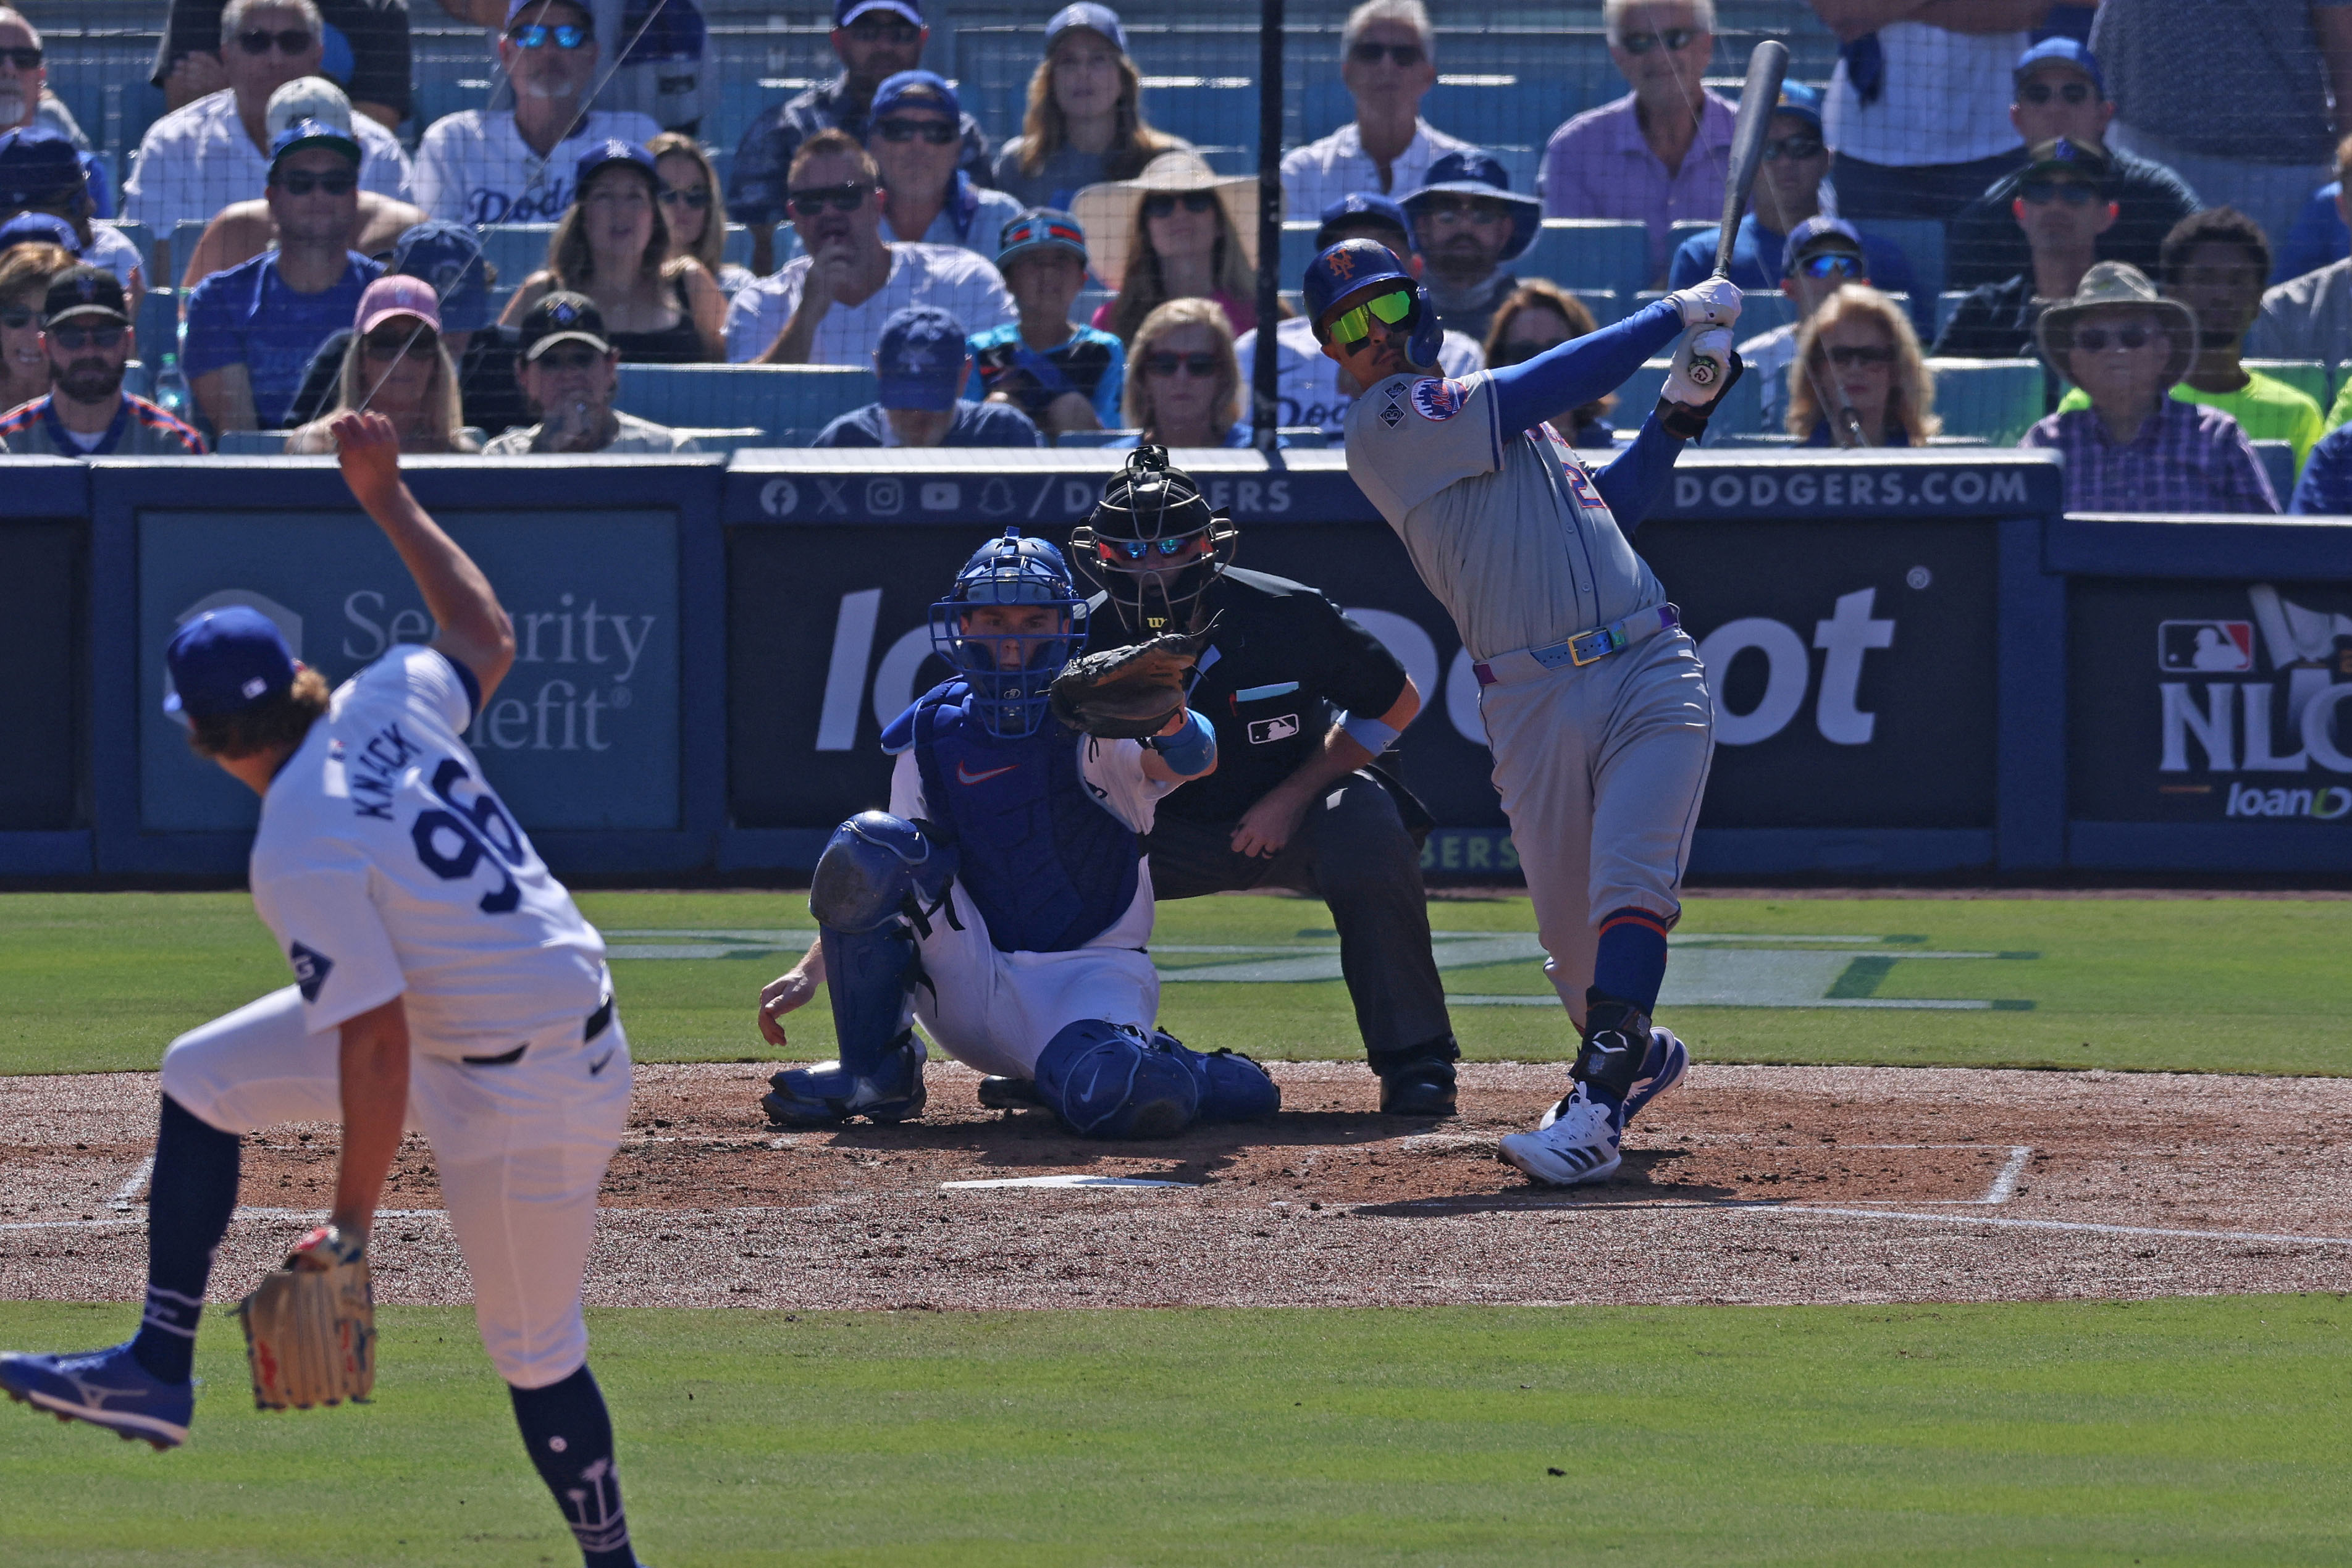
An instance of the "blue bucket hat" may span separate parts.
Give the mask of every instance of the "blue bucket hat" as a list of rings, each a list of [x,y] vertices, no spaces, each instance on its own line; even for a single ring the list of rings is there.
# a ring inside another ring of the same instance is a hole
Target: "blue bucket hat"
[[[1431,163],[1425,184],[1402,198],[1402,210],[1417,220],[1428,196],[1448,193],[1496,200],[1507,204],[1514,220],[1514,234],[1498,256],[1499,263],[1515,260],[1531,246],[1540,229],[1542,204],[1537,196],[1510,191],[1507,172],[1500,162],[1483,150],[1468,149],[1445,154]]]
[[[443,328],[450,331],[478,331],[488,328],[494,319],[488,270],[474,229],[469,225],[446,220],[429,220],[405,230],[397,240],[391,271],[427,281],[439,299]]]
[[[299,667],[280,631],[269,618],[251,607],[232,605],[196,616],[179,627],[167,645],[166,660],[173,688],[163,702],[165,713],[197,718],[223,716],[249,709],[289,689]]]
[[[881,405],[887,409],[941,411],[954,407],[969,356],[966,329],[952,313],[933,306],[914,306],[898,310],[886,321],[874,354]]]

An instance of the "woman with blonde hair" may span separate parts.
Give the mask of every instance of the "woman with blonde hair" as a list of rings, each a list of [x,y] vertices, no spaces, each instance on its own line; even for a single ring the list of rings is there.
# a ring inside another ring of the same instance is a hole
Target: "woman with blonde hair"
[[[500,326],[513,326],[543,295],[559,290],[581,293],[595,301],[607,325],[606,337],[625,362],[683,363],[724,361],[723,323],[728,301],[709,271],[694,256],[672,256],[668,227],[658,198],[662,182],[653,154],[644,146],[611,139],[593,147],[576,165],[573,199],[551,236],[548,268],[527,278],[500,318]]]
[[[1126,420],[1139,434],[1112,444],[1130,447],[1141,442],[1170,447],[1239,447],[1250,444],[1252,427],[1242,421],[1242,381],[1233,332],[1223,311],[1208,298],[1186,298],[1168,301],[1155,308],[1139,328],[1129,354],[1123,407]]]
[[[0,413],[49,393],[52,370],[41,340],[43,311],[50,278],[76,265],[74,256],[60,246],[37,242],[13,244],[0,253]]]
[[[659,202],[668,236],[667,256],[671,262],[688,257],[698,263],[715,282],[722,297],[729,300],[754,277],[748,268],[724,261],[727,219],[722,190],[709,153],[690,136],[667,131],[646,144],[655,160]]]
[[[1832,294],[1801,329],[1790,371],[1787,429],[1807,446],[1924,446],[1942,427],[1933,410],[1933,385],[1907,314],[1887,296],[1864,284],[1846,284]]]
[[[1518,364],[1563,342],[1590,334],[1598,329],[1595,318],[1582,301],[1553,283],[1540,278],[1523,280],[1496,309],[1484,344],[1485,366],[1491,370]],[[1574,409],[1566,430],[1556,420],[1553,426],[1575,447],[1607,449],[1614,447],[1613,429],[1603,417],[1617,401],[1613,393]]]
[[[1139,109],[1140,74],[1127,53],[1121,20],[1109,7],[1082,0],[1057,12],[1046,24],[1045,53],[1030,81],[1023,133],[1004,144],[993,162],[993,183],[1024,206],[1068,210],[1076,192],[1088,185],[1131,179],[1160,153],[1191,147],[1184,140],[1150,128]]]
[[[403,455],[474,454],[481,445],[464,426],[457,370],[441,340],[439,304],[434,287],[421,278],[394,273],[374,280],[363,292],[355,315],[355,330],[342,358],[335,404],[289,434],[284,450],[289,454],[335,454],[339,449],[329,426],[345,413],[365,408],[391,420]]]
[[[1118,296],[1099,308],[1091,323],[1130,345],[1143,320],[1168,300],[1199,297],[1220,308],[1234,337],[1255,328],[1258,181],[1253,177],[1220,178],[1197,153],[1185,150],[1159,156],[1134,180],[1092,186],[1077,193],[1073,212],[1087,235],[1094,275]]]

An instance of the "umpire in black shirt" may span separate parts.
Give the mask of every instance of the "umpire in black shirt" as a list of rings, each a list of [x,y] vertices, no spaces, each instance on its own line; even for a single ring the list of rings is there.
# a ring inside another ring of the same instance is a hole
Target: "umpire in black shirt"
[[[1221,736],[1219,769],[1163,799],[1147,844],[1156,896],[1171,899],[1268,885],[1318,894],[1328,904],[1340,939],[1341,966],[1386,1113],[1423,1116],[1452,1114],[1457,1055],[1431,944],[1418,842],[1431,824],[1421,805],[1375,761],[1415,716],[1423,699],[1397,658],[1316,588],[1230,565],[1238,534],[1160,447],[1140,446],[1088,522],[1073,534],[1071,558],[1102,590],[1088,601],[1090,647],[1115,647],[1168,631],[1212,630],[1194,673],[1188,705],[1212,717]]]

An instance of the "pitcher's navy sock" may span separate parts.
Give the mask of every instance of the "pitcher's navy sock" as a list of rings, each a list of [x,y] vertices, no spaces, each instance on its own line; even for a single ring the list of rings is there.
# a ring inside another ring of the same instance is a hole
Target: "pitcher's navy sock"
[[[163,1099],[150,1189],[150,1260],[144,1316],[131,1348],[139,1364],[160,1381],[176,1384],[190,1380],[195,1335],[214,1253],[229,1223],[237,1197],[241,1139],[206,1124],[166,1094]]]
[[[599,1387],[585,1364],[557,1384],[536,1389],[509,1388],[512,1403],[530,1456],[563,1512],[590,1568],[636,1568],[614,1465],[612,1427]]]

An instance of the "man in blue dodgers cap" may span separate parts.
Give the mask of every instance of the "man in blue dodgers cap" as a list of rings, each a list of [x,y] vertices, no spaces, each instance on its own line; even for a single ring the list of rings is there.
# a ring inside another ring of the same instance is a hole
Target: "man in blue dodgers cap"
[[[831,44],[844,68],[840,76],[808,89],[754,120],[740,139],[729,174],[726,199],[730,218],[749,227],[754,241],[753,270],[762,275],[774,271],[773,230],[785,217],[789,173],[801,143],[819,130],[837,128],[863,142],[872,99],[884,79],[919,68],[928,31],[919,0],[835,0]],[[971,115],[962,114],[960,167],[976,184],[989,185],[989,140]]]
[[[1402,206],[1412,225],[1414,246],[1426,267],[1422,277],[1444,329],[1483,341],[1496,310],[1519,282],[1504,266],[1528,251],[1539,233],[1543,204],[1533,195],[1510,191],[1507,172],[1495,157],[1475,149],[1446,154],[1431,164],[1428,183],[1402,198]]]
[[[962,396],[973,371],[963,327],[951,313],[935,307],[919,306],[900,309],[886,322],[873,356],[878,388],[877,401],[835,418],[813,443],[818,447],[1036,447],[1045,444],[1034,422],[1009,402],[966,401]]]
[[[2101,150],[2111,162],[2111,192],[2118,210],[2117,222],[2095,240],[2095,258],[2125,261],[2152,277],[2158,273],[2162,240],[2175,225],[2206,204],[2179,174],[2168,166],[2115,147],[2106,139],[2116,107],[2108,98],[2100,62],[2088,47],[2074,38],[2047,38],[2021,52],[2016,64],[2010,117],[2023,143],[2017,154],[2021,165],[2030,161],[2030,148],[2063,137]],[[2013,171],[1958,214],[1948,228],[1946,288],[1965,290],[2000,281],[2027,269],[2027,242],[2011,214],[2017,173]]]
[[[1318,427],[1336,439],[1341,434],[1346,410],[1360,390],[1337,363],[1321,352],[1310,321],[1302,316],[1282,320],[1276,332],[1279,364],[1276,391],[1281,427]],[[1390,249],[1401,266],[1417,277],[1423,276],[1423,262],[1413,247],[1411,225],[1395,200],[1374,193],[1360,192],[1339,197],[1324,209],[1314,246],[1318,254],[1348,239],[1367,238]],[[1480,343],[1461,332],[1449,330],[1442,338],[1438,365],[1447,376],[1464,377],[1486,367]],[[1246,382],[1253,377],[1258,333],[1255,329],[1239,339],[1235,349]]]
[[[17,214],[48,214],[65,225],[73,237],[65,246],[79,256],[114,274],[126,289],[134,313],[146,287],[139,246],[110,225],[92,224],[95,210],[85,170],[71,142],[49,128],[37,124],[0,132],[0,221]]]

